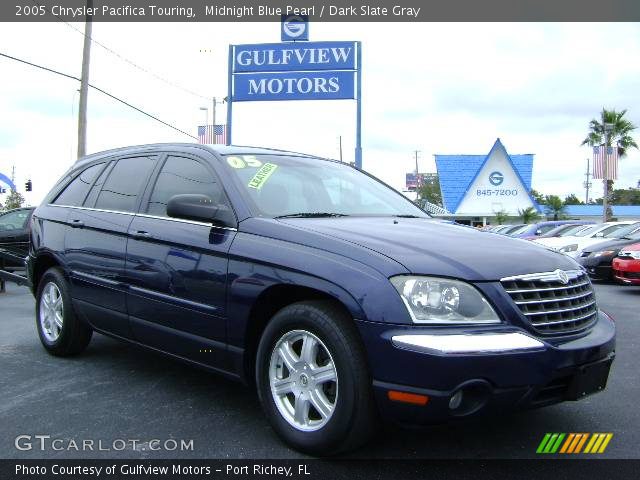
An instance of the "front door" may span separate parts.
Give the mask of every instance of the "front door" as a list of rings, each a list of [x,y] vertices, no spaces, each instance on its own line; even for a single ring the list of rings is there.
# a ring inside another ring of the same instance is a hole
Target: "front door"
[[[206,223],[167,218],[166,206],[169,199],[176,194],[206,194],[216,203],[227,202],[222,188],[210,165],[197,157],[185,155],[169,155],[162,166],[153,185],[147,193],[140,211],[129,227],[126,261],[126,273],[130,286],[127,300],[131,326],[135,338],[147,345],[212,366],[223,367],[225,362],[226,320],[226,292],[228,252],[236,230],[216,227]]]

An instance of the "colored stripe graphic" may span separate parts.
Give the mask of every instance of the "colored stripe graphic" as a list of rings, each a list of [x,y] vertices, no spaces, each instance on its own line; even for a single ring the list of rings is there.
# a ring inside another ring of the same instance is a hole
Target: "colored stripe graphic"
[[[564,454],[573,454],[586,453],[591,454],[604,453],[613,436],[613,433],[571,433],[567,434],[563,433],[546,433],[543,438],[538,447],[535,453],[542,454],[553,454],[557,453]]]
[[[547,433],[537,448],[536,453],[552,454],[556,452],[560,446],[565,436],[565,433]]]
[[[590,454],[599,453],[603,453],[612,437],[612,433],[597,433],[593,434],[592,438],[585,449],[584,453],[592,453]]]

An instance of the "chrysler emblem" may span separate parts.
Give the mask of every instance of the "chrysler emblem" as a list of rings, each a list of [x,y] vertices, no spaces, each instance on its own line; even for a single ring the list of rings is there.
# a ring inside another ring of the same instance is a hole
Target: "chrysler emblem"
[[[566,272],[562,270],[559,269],[554,272],[561,283],[565,285],[569,283],[569,278]]]

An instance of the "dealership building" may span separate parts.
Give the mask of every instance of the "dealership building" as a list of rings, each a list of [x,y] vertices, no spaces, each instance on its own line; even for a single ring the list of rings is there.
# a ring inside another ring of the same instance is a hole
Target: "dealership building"
[[[433,216],[451,219],[461,223],[476,225],[484,225],[492,221],[497,212],[504,212],[511,217],[519,217],[519,211],[531,207],[544,217],[544,208],[539,205],[531,195],[534,154],[510,154],[498,137],[488,154],[471,155],[463,154],[435,154],[435,161],[442,195],[443,207],[427,203],[426,208]],[[602,205],[567,205],[565,214],[570,218],[600,221],[602,215]],[[640,206],[613,206],[613,216],[621,220],[640,220]]]

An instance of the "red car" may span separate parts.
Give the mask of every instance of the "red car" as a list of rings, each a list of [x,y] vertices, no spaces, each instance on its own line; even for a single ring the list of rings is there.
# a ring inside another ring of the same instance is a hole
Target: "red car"
[[[626,284],[636,285],[640,285],[640,243],[636,243],[625,247],[620,251],[617,257],[613,259],[613,263],[614,277],[619,281]]]

